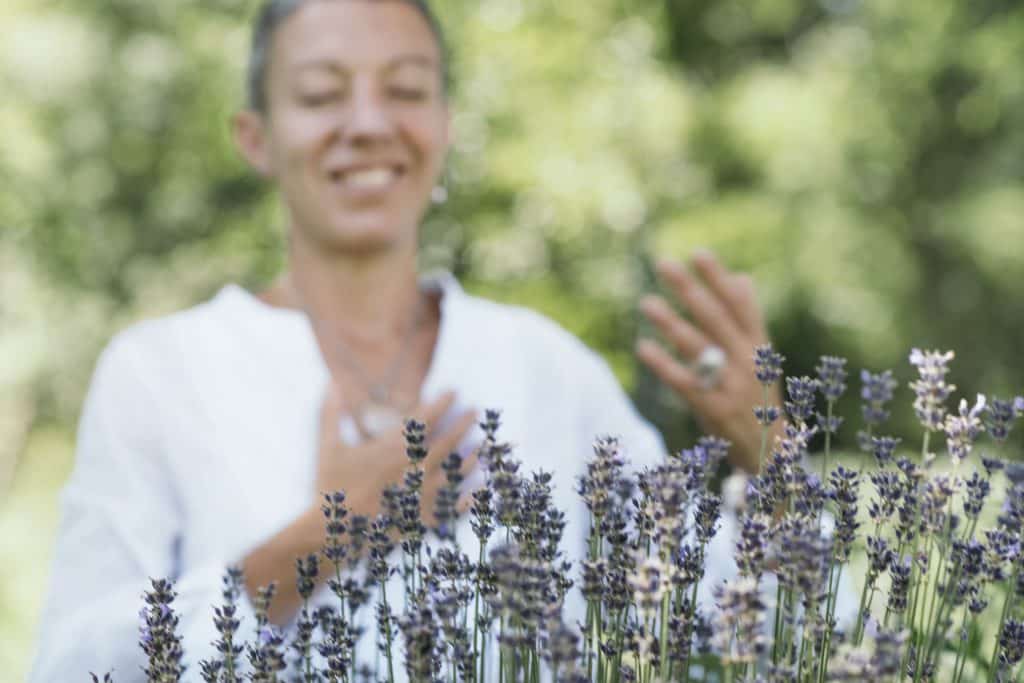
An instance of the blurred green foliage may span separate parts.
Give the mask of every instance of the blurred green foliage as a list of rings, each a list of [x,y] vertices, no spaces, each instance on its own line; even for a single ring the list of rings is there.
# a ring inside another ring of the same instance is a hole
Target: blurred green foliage
[[[538,308],[605,353],[646,414],[662,426],[676,447],[693,431],[684,414],[632,361],[636,297],[655,286],[648,263],[651,256],[686,257],[695,246],[712,246],[731,267],[754,273],[774,338],[792,373],[811,373],[820,353],[847,356],[852,370],[894,367],[905,388],[910,345],[957,349],[953,378],[963,394],[1021,392],[1024,256],[1024,7],[1010,0],[559,0],[438,1],[456,55],[456,142],[449,168],[451,201],[429,217],[423,229],[423,265],[451,268],[473,292]],[[228,280],[258,287],[282,265],[281,214],[267,188],[239,161],[228,136],[228,119],[242,99],[242,74],[255,0],[64,0],[59,3],[10,0],[0,10],[0,130],[0,438],[0,529],[7,531],[0,580],[0,625],[19,637],[0,645],[0,669],[22,677],[53,531],[55,491],[69,468],[69,439],[96,354],[112,332],[143,316],[160,314],[204,299]],[[844,414],[856,415],[856,377]]]

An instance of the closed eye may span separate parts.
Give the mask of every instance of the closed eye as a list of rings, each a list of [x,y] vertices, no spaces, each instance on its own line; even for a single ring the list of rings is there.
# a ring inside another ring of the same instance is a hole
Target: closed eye
[[[301,101],[305,106],[316,107],[331,103],[339,97],[340,93],[336,91],[330,91],[324,92],[306,94],[301,96]]]
[[[390,94],[397,99],[407,101],[420,101],[426,99],[427,93],[425,90],[416,88],[408,88],[394,87],[390,89]]]

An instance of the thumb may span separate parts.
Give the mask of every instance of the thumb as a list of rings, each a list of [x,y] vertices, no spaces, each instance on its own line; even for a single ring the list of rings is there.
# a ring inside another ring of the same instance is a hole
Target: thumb
[[[343,414],[343,403],[339,388],[333,379],[329,379],[325,389],[320,412],[320,439],[321,445],[341,445],[341,440],[339,424]]]

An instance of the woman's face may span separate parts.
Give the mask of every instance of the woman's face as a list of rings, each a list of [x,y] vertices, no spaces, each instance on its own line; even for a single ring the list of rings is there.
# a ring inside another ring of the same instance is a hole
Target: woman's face
[[[308,3],[279,26],[273,40],[266,81],[267,111],[261,122],[264,171],[278,182],[291,215],[293,236],[328,248],[370,252],[402,246],[415,248],[417,228],[443,164],[449,141],[449,116],[443,85],[440,48],[428,24],[414,8],[402,2],[344,1]]]

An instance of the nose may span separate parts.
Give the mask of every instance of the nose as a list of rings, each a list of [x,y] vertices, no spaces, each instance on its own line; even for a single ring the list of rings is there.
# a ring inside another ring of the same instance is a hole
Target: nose
[[[352,144],[370,144],[381,139],[385,139],[391,135],[394,127],[390,112],[374,83],[367,79],[358,79],[354,85],[349,114],[345,127],[349,139]]]

